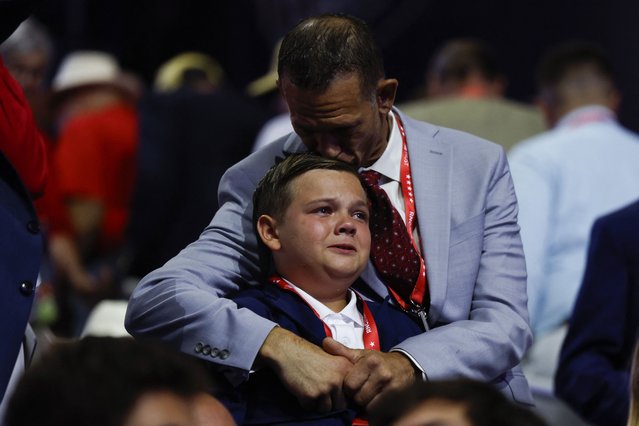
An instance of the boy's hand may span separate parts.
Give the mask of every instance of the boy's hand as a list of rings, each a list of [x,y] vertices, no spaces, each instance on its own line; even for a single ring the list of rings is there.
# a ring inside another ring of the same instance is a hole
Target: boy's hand
[[[414,365],[407,357],[398,352],[384,352],[368,350],[351,349],[330,338],[325,338],[323,342],[323,348],[329,354],[346,358],[354,365],[345,377],[343,387],[346,395],[359,405],[369,411],[383,393],[392,390],[402,387],[411,383],[417,379]]]
[[[273,369],[288,390],[294,394],[304,408],[323,413],[346,408],[346,402],[342,387],[344,379],[353,366],[351,362],[342,356],[329,355],[319,347],[280,327],[275,327],[268,336],[259,352],[258,361]]]

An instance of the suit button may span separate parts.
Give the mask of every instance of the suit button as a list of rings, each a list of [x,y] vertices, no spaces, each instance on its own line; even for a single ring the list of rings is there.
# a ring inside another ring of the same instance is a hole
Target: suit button
[[[27,223],[27,229],[30,233],[34,234],[38,234],[40,231],[40,225],[38,221],[36,220],[32,220]]]
[[[230,354],[228,350],[224,349],[225,350],[220,351],[219,356],[219,358],[223,360],[228,358]]]
[[[214,358],[218,356],[220,354],[220,350],[218,348],[214,347],[211,351],[210,356]]]
[[[209,355],[211,352],[211,347],[209,345],[205,345],[202,349],[202,354],[205,355]]]
[[[25,296],[29,296],[33,295],[34,291],[34,286],[32,282],[28,281],[24,281],[20,283],[20,285],[19,289],[21,294]]]
[[[202,342],[198,342],[195,346],[194,349],[196,353],[201,353],[204,345],[203,344]]]

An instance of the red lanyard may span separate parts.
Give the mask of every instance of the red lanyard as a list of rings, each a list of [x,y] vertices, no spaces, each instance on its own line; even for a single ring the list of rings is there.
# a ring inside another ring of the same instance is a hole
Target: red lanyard
[[[366,303],[357,292],[353,291],[362,307],[364,324],[363,337],[364,345],[365,349],[376,350],[380,350],[379,337],[375,321],[369,308]],[[269,281],[273,284],[278,285],[281,289],[295,293],[305,302],[323,324],[325,332],[327,337],[332,337],[332,334],[327,324],[322,321],[317,311],[307,302],[293,286],[277,275],[272,275]],[[351,424],[354,426],[366,426],[369,424],[367,420],[361,417],[356,417]]]
[[[365,349],[374,350],[380,350],[379,337],[375,321],[369,308],[365,302],[358,293],[354,291],[354,293],[362,307],[363,321],[363,339]],[[320,315],[318,313],[299,293],[296,289],[279,276],[273,274],[269,281],[273,284],[278,285],[281,289],[295,293],[303,300],[321,321]],[[322,321],[327,338],[333,336],[327,324]]]
[[[402,156],[400,166],[400,182],[403,196],[405,211],[406,226],[413,245],[420,258],[420,271],[411,295],[411,300],[419,306],[423,303],[427,285],[426,270],[424,259],[413,235],[416,225],[416,212],[410,164],[409,162],[405,131],[399,115],[395,113],[395,117],[400,133],[402,140]],[[389,288],[400,305],[404,309],[410,309],[410,307]]]

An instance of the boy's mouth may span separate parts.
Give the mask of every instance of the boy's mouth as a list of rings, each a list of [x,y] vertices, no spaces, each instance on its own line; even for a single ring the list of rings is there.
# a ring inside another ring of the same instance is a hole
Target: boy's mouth
[[[331,245],[330,248],[335,248],[341,250],[355,252],[357,251],[355,247],[356,246],[354,246],[350,244],[333,244],[335,245]]]

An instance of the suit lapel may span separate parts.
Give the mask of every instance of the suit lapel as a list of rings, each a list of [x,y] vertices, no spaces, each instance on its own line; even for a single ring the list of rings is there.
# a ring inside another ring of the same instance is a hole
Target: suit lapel
[[[323,323],[301,297],[294,293],[289,291],[283,290],[272,285],[272,287],[266,289],[271,301],[270,308],[273,313],[275,318],[280,317],[286,317],[291,323],[295,324],[296,330],[291,330],[300,336],[320,346],[322,341],[326,336]]]
[[[425,254],[431,301],[431,308],[430,313],[431,323],[438,318],[446,296],[450,227],[452,155],[449,145],[438,142],[433,138],[439,128],[423,123],[417,122],[399,113],[405,128],[414,189],[420,239],[422,249]]]
[[[302,142],[300,138],[293,132],[288,135],[288,136],[283,146],[283,152],[287,155],[306,152],[308,150]]]

